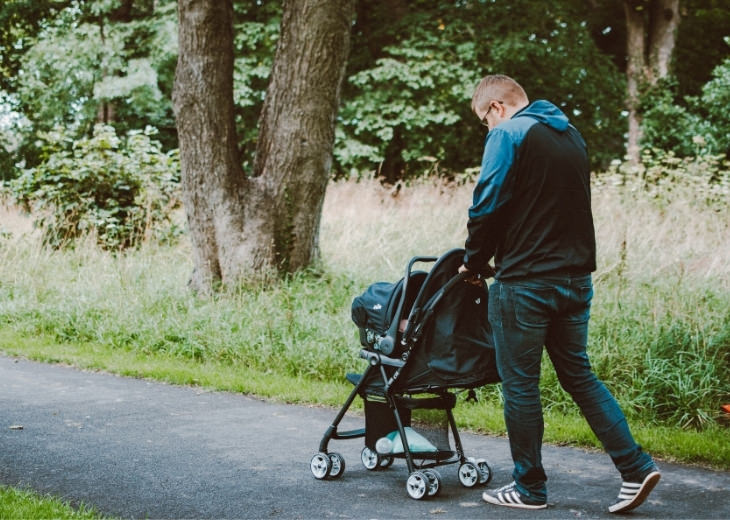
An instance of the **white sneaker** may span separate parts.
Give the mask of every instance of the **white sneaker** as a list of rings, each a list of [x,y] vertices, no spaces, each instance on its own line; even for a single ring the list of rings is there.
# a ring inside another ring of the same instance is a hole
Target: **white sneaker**
[[[547,503],[534,500],[524,495],[517,490],[514,481],[512,483],[496,490],[493,495],[488,492],[484,492],[482,496],[483,500],[491,504],[509,507],[527,509],[543,509],[547,507]]]
[[[616,502],[609,507],[609,512],[616,513],[629,511],[637,507],[643,503],[659,481],[662,476],[656,467],[653,467],[647,475],[639,482],[630,482],[624,481],[623,483]]]

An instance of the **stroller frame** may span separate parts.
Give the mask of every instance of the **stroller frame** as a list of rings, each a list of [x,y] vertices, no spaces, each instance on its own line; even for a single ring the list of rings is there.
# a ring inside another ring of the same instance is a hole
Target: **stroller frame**
[[[421,287],[410,312],[407,324],[399,340],[400,357],[390,357],[394,350],[414,264],[421,262],[437,262],[440,257],[416,256],[408,263],[396,312],[385,335],[372,345],[373,349],[361,348],[360,357],[369,363],[363,374],[347,374],[347,379],[355,386],[321,439],[318,453],[311,458],[310,468],[315,478],[319,480],[340,478],[345,471],[345,461],[341,454],[329,451],[330,441],[363,438],[367,436],[367,408],[370,398],[375,397],[379,401],[384,400],[391,412],[403,449],[402,453],[381,454],[367,445],[362,449],[361,460],[365,468],[370,471],[384,469],[390,466],[396,457],[405,459],[409,475],[406,484],[407,493],[413,500],[436,495],[442,487],[441,475],[434,468],[442,465],[459,464],[458,479],[463,486],[469,488],[479,485],[485,485],[492,479],[492,471],[485,459],[466,458],[452,410],[456,403],[456,395],[445,388],[426,385],[403,392],[397,391],[397,381],[419,341],[424,325],[445,293],[456,284],[464,281],[468,275],[464,273],[457,274],[426,302],[422,302],[426,281]],[[439,409],[445,411],[449,429],[455,450],[440,450],[424,452],[411,450],[406,429],[410,420],[410,413],[405,421],[402,415],[402,409]],[[358,395],[362,397],[366,407],[366,428],[342,431],[338,427]],[[373,390],[368,386],[374,379],[383,385]],[[411,397],[417,393],[428,393],[430,397]]]

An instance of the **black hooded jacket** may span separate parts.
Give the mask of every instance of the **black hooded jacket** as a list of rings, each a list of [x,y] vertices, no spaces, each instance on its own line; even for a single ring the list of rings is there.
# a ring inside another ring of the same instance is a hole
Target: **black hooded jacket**
[[[497,280],[565,274],[588,274],[596,269],[595,236],[591,209],[589,164],[584,140],[562,111],[548,101],[538,100],[526,107],[488,133],[486,140],[480,175],[473,192],[473,204],[469,209],[468,236],[465,247],[464,263],[471,272],[483,272],[488,261],[494,256]]]

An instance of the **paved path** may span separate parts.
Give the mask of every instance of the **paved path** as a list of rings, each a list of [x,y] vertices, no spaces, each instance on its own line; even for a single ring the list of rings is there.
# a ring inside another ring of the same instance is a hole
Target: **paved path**
[[[72,501],[94,505],[105,514],[123,518],[176,518],[315,519],[338,518],[370,519],[575,518],[617,518],[606,512],[621,482],[606,455],[571,448],[545,447],[544,460],[549,477],[550,508],[535,512],[498,508],[480,501],[481,489],[464,489],[458,482],[455,465],[439,467],[445,483],[439,496],[419,501],[408,498],[405,489],[407,470],[401,459],[386,471],[368,472],[358,459],[363,439],[330,442],[330,449],[342,453],[347,463],[344,477],[335,481],[314,480],[308,464],[336,410],[268,403],[245,396],[163,384],[0,357],[0,484],[28,487]],[[671,464],[661,464],[664,477],[646,503],[628,516],[634,518],[730,518],[730,474]],[[490,489],[509,483],[511,466],[506,439],[463,434],[466,454],[488,459],[495,475]],[[361,427],[363,418],[355,416],[345,418],[345,428]]]

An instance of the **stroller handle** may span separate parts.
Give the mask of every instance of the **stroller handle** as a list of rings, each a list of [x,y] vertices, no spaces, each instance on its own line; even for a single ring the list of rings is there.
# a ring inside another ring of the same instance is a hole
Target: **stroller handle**
[[[395,347],[395,339],[397,335],[398,328],[408,288],[408,282],[414,266],[417,263],[421,263],[436,262],[439,257],[429,256],[414,256],[409,262],[406,269],[402,291],[402,296],[399,301],[395,316],[385,336],[379,341],[379,350],[386,355],[391,354]]]

